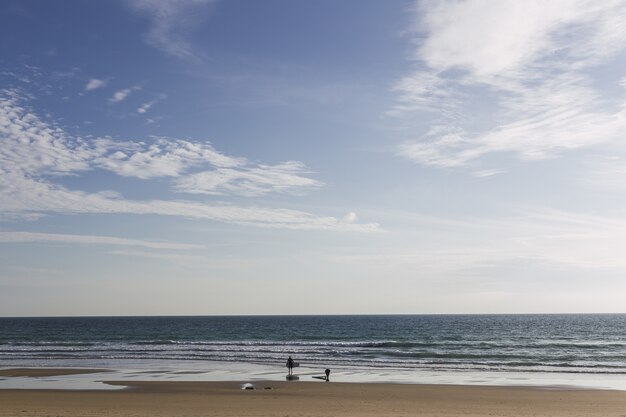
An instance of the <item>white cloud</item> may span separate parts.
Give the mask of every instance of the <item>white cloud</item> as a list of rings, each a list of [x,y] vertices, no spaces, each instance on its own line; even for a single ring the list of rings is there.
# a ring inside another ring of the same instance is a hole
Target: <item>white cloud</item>
[[[152,241],[121,238],[105,236],[81,235],[46,233],[27,232],[11,231],[0,231],[0,243],[62,243],[75,244],[98,245],[129,246],[133,246],[154,249],[184,250],[189,249],[199,249],[204,247],[199,245],[185,244],[181,243]]]
[[[137,110],[137,112],[141,114],[145,114],[150,108],[153,104],[152,102],[147,102],[140,106]]]
[[[411,111],[428,109],[439,112],[448,124],[450,130],[438,133],[418,134],[416,138],[402,145],[398,154],[422,164],[441,166],[461,166],[495,152],[512,152],[527,160],[551,158],[569,150],[621,141],[626,122],[626,100],[623,96],[608,100],[596,84],[593,71],[626,50],[626,32],[622,23],[626,18],[626,4],[619,1],[596,2],[581,0],[523,3],[512,0],[493,2],[483,0],[419,2],[419,21],[415,24],[421,40],[413,55],[420,70],[398,81],[395,88],[400,94],[397,105],[387,114],[407,117]],[[452,108],[463,116],[452,119],[445,115]],[[486,113],[476,114],[477,108],[487,108]],[[483,126],[477,130],[471,123]]]
[[[421,2],[422,21],[429,38],[418,48],[416,58],[425,61],[429,67],[440,71],[452,68],[458,68],[468,72],[480,79],[521,69],[547,53],[554,51],[553,38],[557,29],[580,20],[584,12],[573,2],[554,1],[547,3],[523,3],[507,0],[496,2],[478,0],[466,1]]]
[[[506,172],[506,170],[500,169],[488,169],[484,170],[481,170],[473,172],[473,175],[478,178],[486,178],[500,174]]]
[[[108,145],[112,152],[105,154],[94,159],[94,164],[98,167],[112,171],[121,176],[145,179],[160,177],[178,177],[191,168],[205,164],[217,167],[236,167],[245,163],[244,159],[227,156],[216,151],[209,143],[196,143],[183,140],[164,138],[158,138],[149,144],[142,142],[122,142],[112,143]]]
[[[420,230],[418,235],[411,235],[409,241],[382,250],[377,246],[370,250],[349,248],[334,254],[329,258],[336,262],[364,265],[366,269],[378,268],[388,274],[399,270],[418,271],[421,277],[437,277],[452,273],[465,277],[473,270],[524,264],[540,264],[544,267],[575,270],[586,269],[626,271],[626,259],[623,255],[623,249],[626,244],[626,216],[602,216],[543,208],[527,208],[514,215],[484,218],[480,217],[437,218],[427,217],[412,219],[410,229]]]
[[[398,93],[399,97],[395,106],[390,110],[386,112],[387,115],[400,117],[410,112],[419,111],[440,111],[447,108],[450,109],[459,104],[457,99],[453,97],[453,92],[449,89],[445,88],[445,80],[433,72],[428,72],[424,71],[415,73],[399,80],[393,87],[393,91]]]
[[[412,160],[428,165],[447,167],[460,166],[468,160],[462,157],[462,151],[468,149],[469,145],[468,140],[464,138],[464,132],[458,129],[454,130],[450,129],[446,132],[440,129],[436,129],[423,136],[420,141],[410,141],[401,145],[398,150],[398,154]]]
[[[107,81],[105,80],[97,79],[93,78],[95,79],[90,79],[86,85],[85,86],[85,91],[89,91],[104,87],[107,83]]]
[[[0,98],[0,211],[5,217],[34,218],[51,213],[65,214],[112,213],[151,214],[213,220],[230,223],[278,228],[359,231],[377,231],[380,227],[374,223],[351,224],[331,216],[323,217],[302,211],[276,208],[242,207],[224,203],[218,205],[179,200],[128,200],[117,192],[107,190],[99,192],[72,190],[62,185],[56,180],[59,176],[76,175],[98,169],[106,169],[120,175],[146,179],[158,177],[176,177],[179,181],[175,186],[180,188],[187,172],[195,167],[210,166],[216,170],[242,171],[227,182],[212,187],[214,192],[227,193],[260,194],[272,191],[282,191],[319,185],[316,181],[304,177],[303,165],[295,161],[275,166],[253,165],[243,158],[232,157],[219,153],[210,144],[164,138],[160,138],[149,144],[142,142],[120,142],[105,138],[89,140],[69,136],[64,130],[44,122],[22,105],[23,99],[16,91],[3,91]],[[209,192],[211,187],[199,182],[197,189],[187,187],[186,192]]]
[[[122,101],[130,94],[132,90],[130,89],[122,89],[124,90],[119,90],[115,92],[111,98],[109,100],[110,102],[115,103]]]
[[[18,174],[28,178],[45,172],[49,175],[63,175],[88,169],[89,165],[88,160],[101,153],[101,148],[90,146],[85,140],[68,137],[62,129],[44,123],[36,116],[17,104],[21,99],[15,91],[9,91],[0,96],[0,137],[3,141],[0,150],[0,171],[5,176]]]
[[[190,0],[186,1],[172,0],[133,0],[128,3],[135,11],[149,18],[151,25],[145,37],[146,42],[150,45],[159,49],[168,54],[184,59],[194,59],[194,54],[192,48],[186,38],[187,32],[197,24],[206,6],[215,0]]]
[[[117,103],[122,101],[126,99],[133,91],[138,90],[141,88],[138,86],[134,86],[132,87],[116,91],[110,99],[109,97],[109,102],[113,103]]]
[[[277,165],[260,165],[253,167],[244,167],[230,168],[224,167],[188,175],[175,182],[175,190],[195,194],[235,194],[247,196],[256,196],[274,192],[300,191],[305,188],[319,188],[322,184],[318,181],[302,175],[309,173],[301,162],[291,161]]]
[[[166,98],[168,96],[164,95],[161,95],[156,98],[155,99],[145,103],[140,106],[137,110],[138,113],[143,114],[147,113],[148,110],[154,105],[158,102]]]
[[[532,71],[565,70],[572,64],[578,67],[593,65],[623,49],[626,36],[621,23],[626,12],[626,5],[620,1],[606,1],[601,3],[585,0],[565,0],[525,4],[510,0],[500,1],[496,3],[485,0],[420,2],[420,26],[426,29],[427,39],[418,46],[415,57],[437,72],[456,68],[467,73],[472,80],[490,84],[497,83],[494,78],[502,77],[513,79],[528,80]]]
[[[358,218],[356,213],[354,212],[348,212],[344,217],[344,221],[345,221],[348,223],[352,223],[356,222]]]

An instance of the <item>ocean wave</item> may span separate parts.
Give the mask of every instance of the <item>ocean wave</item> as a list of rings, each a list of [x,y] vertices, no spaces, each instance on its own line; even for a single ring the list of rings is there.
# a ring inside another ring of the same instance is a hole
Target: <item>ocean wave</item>
[[[287,356],[292,355],[304,366],[318,367],[399,369],[418,372],[425,370],[465,370],[531,372],[622,373],[626,368],[626,315],[584,316],[412,316],[290,317],[85,318],[0,319],[0,363],[35,363],[39,364],[82,361],[87,365],[103,361],[114,364],[121,361],[236,361],[282,367]]]

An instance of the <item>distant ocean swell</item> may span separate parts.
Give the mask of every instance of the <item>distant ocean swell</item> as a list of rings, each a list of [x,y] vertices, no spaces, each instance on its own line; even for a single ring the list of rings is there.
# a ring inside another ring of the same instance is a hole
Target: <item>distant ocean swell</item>
[[[102,318],[0,319],[0,366],[61,364],[65,361],[79,361],[89,367],[90,363],[124,361],[233,361],[282,366],[287,356],[292,355],[304,366],[318,367],[359,368],[454,371],[555,372],[605,374],[626,374],[626,315],[548,316],[347,316],[330,317],[250,317]]]
[[[180,360],[235,361],[256,363],[281,364],[287,355],[295,355],[301,363],[313,365],[334,364],[346,367],[400,368],[411,369],[515,371],[614,373],[626,373],[625,345],[616,343],[596,345],[543,344],[539,346],[492,345],[481,343],[475,345],[459,344],[445,346],[421,343],[373,342],[336,342],[296,343],[243,341],[239,342],[220,341],[216,342],[140,341],[128,343],[92,343],[36,342],[0,345],[0,362],[14,360],[33,361],[72,359],[144,359],[176,361]]]

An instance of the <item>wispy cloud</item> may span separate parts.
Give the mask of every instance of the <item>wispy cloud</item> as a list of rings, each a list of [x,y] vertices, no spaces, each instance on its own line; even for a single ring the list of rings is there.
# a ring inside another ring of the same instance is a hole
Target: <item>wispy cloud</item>
[[[254,167],[220,168],[188,175],[175,182],[175,189],[182,192],[197,194],[235,194],[247,196],[256,196],[273,192],[285,192],[290,191],[299,192],[305,189],[311,189],[320,187],[322,183],[311,178],[304,176],[309,173],[301,162],[295,161],[290,161],[277,165],[259,165]]]
[[[585,165],[585,169],[581,172],[581,176],[580,180],[586,185],[593,188],[621,193],[626,190],[626,159],[619,156],[609,156],[601,157],[597,156],[589,159]]]
[[[134,250],[116,250],[111,252],[113,255],[127,256],[136,259],[140,257],[143,258],[147,258],[156,261],[164,261],[177,264],[183,267],[198,267],[198,266],[206,268],[211,266],[211,262],[207,260],[206,256],[185,254],[181,253],[166,253],[160,252],[156,253],[154,252]]]
[[[133,0],[128,3],[135,11],[147,17],[150,21],[150,27],[145,36],[146,43],[157,48],[170,55],[184,59],[194,59],[195,55],[191,46],[187,39],[188,32],[198,23],[203,12],[214,0],[190,0],[186,1],[172,0]]]
[[[206,253],[204,255],[176,252],[153,251],[129,249],[118,249],[110,252],[115,255],[132,257],[133,259],[144,258],[151,260],[153,262],[163,262],[175,264],[180,268],[195,270],[201,270],[205,275],[206,271],[218,269],[222,271],[226,270],[239,271],[249,271],[258,270],[267,260],[263,258],[259,259],[252,259],[248,257],[222,258],[224,257],[207,257]]]
[[[363,266],[368,270],[376,268],[388,273],[401,270],[412,271],[418,270],[421,276],[438,276],[458,273],[464,277],[475,270],[523,264],[570,270],[609,270],[626,271],[626,261],[622,249],[626,244],[626,216],[604,216],[538,207],[527,207],[511,215],[487,218],[467,216],[453,218],[413,217],[409,224],[420,232],[418,236],[412,236],[410,242],[402,242],[398,245],[382,249],[375,247],[372,251],[362,248],[340,250],[328,257],[331,261]]]
[[[352,211],[353,212],[349,212],[344,216],[344,220],[349,223],[353,223],[357,221],[358,219],[357,215],[356,213]]]
[[[434,72],[421,71],[410,75],[399,80],[394,86],[392,90],[399,95],[397,102],[392,109],[386,112],[387,115],[400,117],[408,113],[416,111],[442,111],[445,109],[453,109],[460,103],[459,99],[454,97],[455,92],[450,89],[446,88],[446,81]]]
[[[5,217],[34,218],[51,213],[72,214],[121,213],[177,216],[264,227],[304,229],[359,231],[379,231],[378,223],[349,223],[335,217],[316,215],[302,211],[279,208],[243,207],[225,203],[211,204],[180,200],[131,200],[112,190],[92,191],[72,190],[60,184],[58,178],[68,175],[79,175],[88,171],[104,169],[123,176],[144,179],[171,177],[176,180],[174,188],[184,192],[251,195],[319,186],[317,182],[303,176],[306,172],[300,162],[290,162],[275,166],[250,164],[245,158],[231,157],[218,152],[209,144],[174,139],[160,138],[150,142],[114,141],[108,138],[86,139],[70,136],[61,128],[52,126],[24,107],[24,99],[18,91],[13,90],[0,93],[0,197],[0,210]],[[235,173],[229,180],[216,183],[205,183],[200,180],[185,182],[185,174],[193,178],[193,170],[209,166],[214,170],[230,170]]]
[[[153,249],[183,250],[192,249],[199,249],[204,247],[198,245],[170,242],[163,242],[122,238],[106,236],[80,235],[29,232],[11,231],[0,231],[0,243],[60,243],[73,244],[96,245],[128,246],[141,247]]]
[[[15,2],[11,2],[5,5],[5,10],[12,15],[24,18],[34,19],[35,17],[33,13],[22,4]]]
[[[143,114],[147,113],[150,108],[158,102],[166,98],[167,96],[163,94],[161,94],[156,98],[141,105],[137,110],[138,113]]]
[[[594,81],[592,70],[607,64],[626,49],[626,34],[622,23],[626,17],[626,4],[619,1],[597,2],[570,0],[527,4],[514,1],[487,2],[479,0],[448,2],[419,2],[419,19],[415,26],[420,38],[414,56],[418,70],[397,82],[396,89],[400,95],[397,105],[387,113],[393,116],[409,117],[410,112],[427,109],[439,112],[444,118],[450,107],[464,116],[459,119],[447,119],[449,130],[422,134],[402,145],[398,154],[422,164],[441,166],[461,166],[494,152],[511,152],[528,161],[555,157],[569,150],[620,141],[626,124],[626,101],[623,94],[607,99]],[[485,126],[485,114],[476,115],[477,103],[487,110],[491,123]],[[617,75],[615,86],[619,85],[623,75]]]
[[[134,86],[132,87],[116,91],[110,99],[109,97],[109,102],[112,103],[117,103],[122,101],[126,99],[133,91],[139,90],[142,88],[138,86]]]
[[[105,152],[93,159],[93,165],[114,172],[120,176],[147,179],[161,177],[178,177],[192,168],[197,166],[208,165],[220,168],[236,167],[245,164],[245,159],[225,155],[217,151],[209,143],[200,143],[168,138],[156,138],[149,143],[143,142],[116,142],[103,139],[99,141],[101,147],[109,151]]]
[[[501,174],[505,172],[506,172],[506,170],[500,169],[484,169],[486,170],[481,170],[473,172],[473,176],[474,176],[478,178],[486,178]]]
[[[90,91],[101,88],[107,85],[107,80],[97,79],[94,78],[89,80],[87,84],[85,86],[85,91]]]

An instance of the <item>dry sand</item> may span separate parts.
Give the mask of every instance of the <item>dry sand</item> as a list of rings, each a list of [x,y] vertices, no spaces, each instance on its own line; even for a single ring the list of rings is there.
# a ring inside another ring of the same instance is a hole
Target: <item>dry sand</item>
[[[78,417],[106,416],[110,417],[209,416],[229,417],[260,416],[427,416],[431,417],[478,416],[572,416],[626,417],[626,391],[579,390],[495,387],[361,383],[289,382],[254,382],[256,390],[242,390],[240,382],[121,382],[113,384],[124,385],[132,384],[128,389],[112,391],[30,390],[0,390],[0,416],[7,417],[17,416]]]

